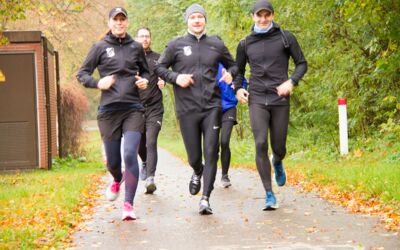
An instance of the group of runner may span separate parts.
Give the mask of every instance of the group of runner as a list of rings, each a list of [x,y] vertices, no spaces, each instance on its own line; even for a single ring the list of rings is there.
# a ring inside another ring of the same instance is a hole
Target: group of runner
[[[97,120],[105,151],[107,167],[113,178],[112,183],[107,187],[106,196],[110,201],[115,200],[118,196],[122,182],[125,182],[125,195],[122,217],[123,221],[136,219],[133,204],[139,178],[145,181],[146,193],[151,194],[156,190],[155,175],[157,163],[157,138],[161,128],[164,109],[162,102],[162,89],[166,82],[172,84],[175,98],[176,112],[189,163],[193,170],[189,183],[189,192],[193,195],[198,194],[203,186],[202,194],[199,205],[199,213],[205,215],[213,213],[210,204],[210,198],[215,183],[219,153],[221,157],[222,172],[221,183],[225,188],[231,185],[228,173],[230,158],[229,140],[233,127],[236,123],[236,106],[238,101],[249,104],[250,122],[254,137],[256,152],[256,165],[266,193],[265,197],[264,210],[272,210],[277,208],[278,204],[271,185],[271,163],[274,169],[277,186],[285,186],[286,176],[282,161],[286,153],[286,139],[289,119],[290,97],[293,88],[307,72],[307,64],[297,40],[291,32],[281,29],[279,25],[273,21],[275,12],[271,3],[264,0],[259,0],[254,3],[251,13],[254,23],[250,34],[239,42],[235,61],[220,37],[208,35],[206,31],[207,13],[200,4],[193,4],[185,10],[185,21],[187,25],[187,34],[170,41],[161,56],[151,50],[151,31],[147,28],[139,28],[134,39],[127,33],[128,21],[128,13],[123,7],[116,7],[109,12],[108,33],[92,47],[77,75],[78,80],[86,87],[101,89],[101,95]],[[288,78],[288,67],[290,56],[295,64],[294,72]],[[250,65],[250,75],[248,83],[245,78],[246,63]],[[271,162],[268,156],[268,134],[270,138],[272,150]],[[101,79],[91,76],[97,67]],[[138,154],[142,161],[142,168],[139,172]],[[121,167],[123,160],[125,167],[124,173]]]

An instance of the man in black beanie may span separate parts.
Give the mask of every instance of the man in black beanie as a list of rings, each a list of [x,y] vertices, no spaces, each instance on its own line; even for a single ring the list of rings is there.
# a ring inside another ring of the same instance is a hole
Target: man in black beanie
[[[266,193],[264,210],[273,210],[279,207],[271,185],[271,164],[268,158],[268,132],[269,130],[272,152],[272,164],[274,168],[276,181],[279,187],[286,184],[286,175],[282,162],[286,153],[286,139],[289,120],[290,100],[290,95],[294,86],[301,80],[307,70],[307,62],[304,57],[301,49],[294,35],[286,30],[282,30],[279,25],[273,22],[274,14],[274,9],[270,1],[260,0],[253,5],[252,14],[254,24],[250,35],[241,40],[237,48],[237,55],[238,75],[234,83],[238,100],[243,103],[249,103],[250,120],[255,142],[256,152],[256,165]],[[247,62],[250,67],[249,93],[242,86]],[[293,74],[288,78],[289,56],[293,59],[295,66]]]
[[[203,174],[203,193],[200,203],[199,214],[212,214],[209,198],[213,189],[217,168],[220,124],[222,111],[221,107],[220,92],[215,80],[218,69],[218,63],[222,63],[227,70],[221,79],[227,82],[232,82],[232,75],[236,75],[237,70],[233,59],[227,48],[219,37],[206,35],[206,26],[207,16],[203,7],[198,4],[193,4],[185,11],[185,19],[188,29],[188,33],[169,42],[166,49],[158,61],[155,71],[157,75],[167,82],[173,83],[177,115],[190,166],[195,170],[189,182],[189,190],[192,195],[196,195],[201,189],[201,178]],[[203,156],[204,149],[204,166],[202,162]]]

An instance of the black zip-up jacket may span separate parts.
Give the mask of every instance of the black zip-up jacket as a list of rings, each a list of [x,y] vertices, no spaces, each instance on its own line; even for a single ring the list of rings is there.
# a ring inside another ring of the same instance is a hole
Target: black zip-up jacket
[[[101,92],[100,106],[104,106],[113,103],[140,103],[138,88],[135,84],[136,81],[135,76],[138,72],[142,78],[150,79],[149,71],[145,56],[144,50],[141,44],[133,40],[128,34],[123,38],[118,38],[108,32],[104,39],[98,42],[93,45],[77,75],[78,81],[88,88],[96,88],[99,80],[92,77],[92,74],[97,67],[101,78],[110,75],[114,75],[117,81],[108,89]]]
[[[273,27],[266,33],[255,33],[254,31],[248,36],[240,42],[237,48],[236,62],[238,66],[238,74],[234,81],[235,91],[241,88],[245,73],[245,68],[247,61],[250,66],[249,91],[249,104],[255,103],[269,105],[289,105],[290,101],[288,96],[278,96],[276,88],[288,79],[288,73],[289,57],[293,58],[295,65],[295,69],[290,78],[296,86],[307,70],[307,62],[297,41],[294,35],[287,31],[283,31],[285,36],[282,35],[279,25],[273,22]],[[285,48],[283,39],[287,39],[289,48]]]
[[[150,77],[148,87],[144,90],[139,90],[140,98],[143,104],[146,106],[154,104],[160,102],[162,103],[162,93],[157,84],[159,79],[157,75],[156,75],[154,71],[156,63],[160,56],[161,55],[151,50],[148,51],[145,51],[145,54],[150,73]]]
[[[199,40],[193,35],[188,33],[187,35],[180,37],[169,42],[166,49],[159,59],[155,70],[156,74],[166,81],[173,84],[177,116],[179,117],[186,114],[194,112],[200,112],[217,107],[221,107],[220,91],[218,85],[215,80],[218,72],[218,63],[221,62],[226,69],[234,76],[237,74],[237,68],[232,56],[223,42],[219,37],[203,35]],[[194,83],[187,88],[183,88],[176,84],[176,79],[179,74],[193,74]],[[171,67],[172,70],[167,69]]]

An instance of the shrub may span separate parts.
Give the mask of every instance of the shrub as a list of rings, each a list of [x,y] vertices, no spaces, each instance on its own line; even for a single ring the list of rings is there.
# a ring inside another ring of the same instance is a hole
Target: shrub
[[[86,97],[83,91],[80,87],[75,84],[69,84],[67,85],[62,85],[61,88],[60,120],[61,136],[62,140],[61,141],[62,153],[61,157],[72,156],[82,156],[84,153],[83,149],[81,146],[83,133],[82,124],[86,113],[88,109],[88,102]]]

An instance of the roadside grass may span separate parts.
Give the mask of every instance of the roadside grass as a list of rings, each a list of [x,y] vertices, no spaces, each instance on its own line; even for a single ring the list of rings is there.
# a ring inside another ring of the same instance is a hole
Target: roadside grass
[[[165,129],[164,126],[160,133],[158,140],[158,144],[163,148],[172,153],[179,158],[184,161],[187,162],[187,157],[183,141],[180,133],[174,130],[167,127]]]
[[[309,148],[303,147],[295,153],[288,156],[287,166],[290,170],[303,173],[306,179],[322,185],[334,185],[341,192],[356,192],[360,194],[364,200],[376,199],[388,206],[391,206],[396,212],[400,213],[400,141],[395,140],[390,136],[383,136],[382,138],[378,138],[361,141],[352,141],[349,146],[350,150],[347,155],[341,156],[338,149],[333,145],[325,145],[309,143]],[[293,151],[293,149],[299,149],[299,144],[307,141],[305,138],[293,137],[289,139],[291,145],[287,146]]]
[[[104,169],[100,160],[100,140],[97,132],[92,132],[88,135],[85,149],[90,157],[77,159],[69,158],[56,160],[51,171],[37,169],[29,172],[20,172],[9,174],[1,174],[0,179],[0,249],[28,249],[65,248],[70,242],[70,236],[80,221],[90,215],[90,211],[93,206],[97,194],[95,193],[101,177],[104,173]]]
[[[347,191],[351,192],[355,191],[363,193],[364,199],[378,198],[383,202],[394,207],[400,213],[400,163],[396,163],[378,162],[373,160],[368,160],[350,157],[345,159],[334,162],[321,162],[317,161],[313,162],[296,160],[297,161],[290,160],[287,165],[290,170],[303,172],[308,180],[313,180],[322,185],[329,185],[333,184],[337,187],[339,191]],[[368,155],[363,156],[368,158]]]
[[[325,198],[346,207],[353,212],[360,212],[366,214],[373,214],[384,217],[388,225],[387,229],[399,230],[400,216],[400,142],[394,142],[390,140],[375,141],[366,145],[351,145],[354,149],[346,156],[340,156],[331,145],[314,145],[313,148],[297,147],[301,143],[305,144],[303,139],[289,134],[288,143],[288,149],[292,152],[297,149],[296,153],[289,154],[285,162],[285,166],[288,171],[289,184],[301,186],[305,191],[317,191]],[[255,152],[253,138],[241,140],[233,136],[230,143],[232,155],[231,162],[231,167],[243,167],[255,169]],[[160,134],[160,145],[186,161],[186,154],[181,137],[180,132],[170,132],[167,127],[167,131]]]

